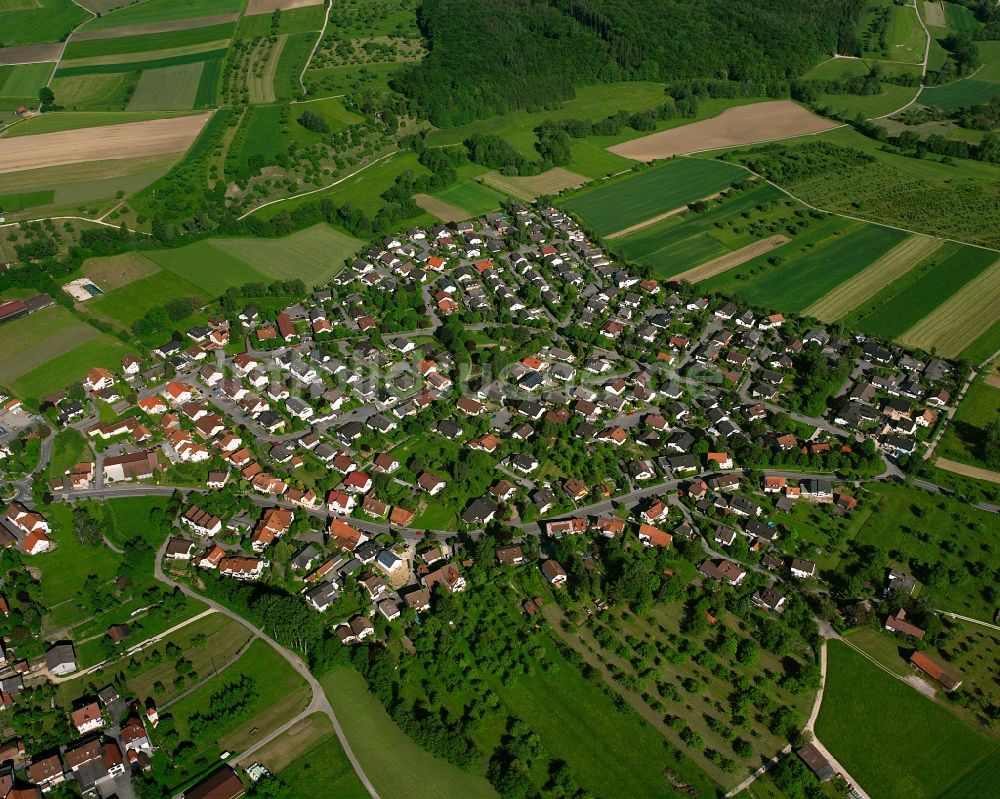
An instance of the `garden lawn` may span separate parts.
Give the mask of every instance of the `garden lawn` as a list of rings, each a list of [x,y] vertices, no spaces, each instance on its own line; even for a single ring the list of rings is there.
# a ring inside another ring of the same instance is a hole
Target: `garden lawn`
[[[935,799],[997,754],[997,747],[969,729],[945,710],[907,684],[887,674],[841,641],[828,642],[828,671],[824,699],[816,725],[817,736],[869,794],[880,799]]]
[[[0,37],[5,46],[53,42],[61,41],[72,29],[90,16],[87,12],[70,0],[36,0],[30,3],[7,0],[1,0],[0,5]]]
[[[201,304],[208,299],[207,295],[196,286],[170,271],[160,271],[116,289],[88,302],[86,307],[103,316],[118,322],[127,327],[140,318],[152,307],[165,304],[176,299],[191,297]]]
[[[996,464],[988,464],[982,458],[981,446],[984,442],[986,427],[1000,416],[1000,389],[986,383],[982,376],[969,387],[936,450],[936,454],[941,457],[985,468],[996,469]]]
[[[593,188],[587,188],[560,204],[579,217],[599,235],[615,232],[713,194],[746,177],[747,173],[738,167],[717,161],[706,162],[695,159],[677,159]]]
[[[67,427],[57,433],[54,438],[49,462],[47,466],[47,474],[50,479],[63,477],[66,469],[84,460],[89,460],[90,454],[86,440],[81,432],[71,427]]]
[[[107,536],[121,548],[128,541],[135,538],[143,538],[155,552],[164,541],[166,536],[162,526],[149,524],[151,511],[165,509],[169,503],[168,497],[126,497],[106,501],[105,506],[110,512],[113,528],[105,531]]]
[[[321,683],[330,702],[343,725],[351,748],[381,796],[405,796],[411,799],[440,799],[444,797],[461,797],[465,799],[496,799],[497,795],[484,778],[465,772],[422,749],[396,726],[377,699],[370,693],[362,675],[348,669],[336,668],[321,678]]]

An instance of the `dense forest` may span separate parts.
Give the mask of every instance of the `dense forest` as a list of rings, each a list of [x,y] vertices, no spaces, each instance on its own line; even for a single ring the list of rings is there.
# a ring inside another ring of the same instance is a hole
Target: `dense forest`
[[[441,126],[454,125],[520,108],[538,108],[573,97],[575,86],[602,81],[640,79],[664,81],[704,77],[742,81],[786,79],[800,75],[823,56],[834,52],[854,54],[859,47],[856,30],[864,0],[423,0],[418,21],[431,49],[426,59],[403,70],[395,81],[395,88],[416,100],[421,115]]]

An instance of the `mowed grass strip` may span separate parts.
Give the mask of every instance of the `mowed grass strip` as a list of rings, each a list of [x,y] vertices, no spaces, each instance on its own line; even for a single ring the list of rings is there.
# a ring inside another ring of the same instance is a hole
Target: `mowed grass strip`
[[[969,282],[900,337],[901,342],[930,352],[934,350],[946,357],[956,357],[1000,318],[1000,260]]]
[[[275,99],[274,80],[281,54],[287,40],[287,36],[279,36],[268,54],[267,61],[259,71],[255,68],[255,64],[251,63],[247,77],[247,82],[251,103],[272,103]],[[261,43],[258,47],[258,52],[267,45]]]
[[[128,107],[132,111],[163,110],[187,110],[193,108],[205,62],[192,63],[143,72]]]
[[[996,746],[972,731],[946,710],[910,686],[886,673],[842,642],[834,640],[828,643],[828,671],[824,699],[816,725],[816,735],[869,794],[880,799],[934,799],[996,755]]]
[[[440,799],[444,797],[461,797],[465,799],[497,799],[497,794],[485,779],[462,770],[424,750],[396,726],[381,704],[370,692],[363,677],[352,669],[336,668],[322,677],[320,682],[336,714],[343,724],[345,733],[351,748],[380,796],[406,796],[410,799]]]
[[[624,229],[657,215],[720,191],[748,174],[744,170],[731,164],[715,161],[695,159],[678,159],[605,184],[583,191],[561,204],[568,210],[582,218],[599,236]]]
[[[885,287],[869,301],[860,305],[843,320],[847,326],[890,339],[895,338],[913,326],[964,285],[990,266],[996,259],[996,254],[989,251],[948,242],[912,270]]]
[[[146,252],[147,257],[162,268],[185,281],[194,285],[211,296],[221,296],[228,287],[241,285],[252,282],[267,282],[266,276],[243,261],[213,247],[209,241],[205,240],[180,248]]]
[[[944,243],[937,238],[921,235],[912,235],[862,271],[805,309],[804,313],[825,321],[833,321],[842,317],[937,250]]]

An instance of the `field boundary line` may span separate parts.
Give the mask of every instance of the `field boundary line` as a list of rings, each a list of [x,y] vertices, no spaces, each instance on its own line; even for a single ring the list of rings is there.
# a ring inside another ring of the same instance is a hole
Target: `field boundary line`
[[[719,198],[725,189],[705,197],[694,200],[682,206],[670,210],[649,218],[626,228],[614,232],[603,237],[606,240],[612,240],[624,237],[683,212],[687,210],[692,203],[703,202],[707,202]]]
[[[352,173],[348,174],[328,185],[311,190],[307,192],[297,193],[289,197],[279,198],[260,205],[238,217],[236,221],[241,221],[247,217],[268,206],[322,192],[334,187],[359,174],[375,164],[392,157],[400,151],[396,150],[371,161]]]
[[[325,35],[329,19],[329,15],[332,10],[332,0],[328,1],[324,0],[324,20],[323,25],[320,30],[316,41],[300,73],[298,78],[300,86],[304,95],[306,94],[306,87],[304,83],[304,76],[320,45]]]

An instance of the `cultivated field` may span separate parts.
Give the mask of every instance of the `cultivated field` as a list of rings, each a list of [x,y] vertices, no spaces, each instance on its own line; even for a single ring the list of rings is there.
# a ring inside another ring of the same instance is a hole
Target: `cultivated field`
[[[926,25],[930,27],[935,27],[944,28],[948,25],[942,0],[923,0],[923,17]]]
[[[99,257],[91,258],[84,262],[82,269],[83,274],[89,278],[105,292],[114,290],[133,282],[150,276],[161,269],[139,252],[130,252],[121,255],[106,257]]]
[[[694,283],[714,277],[740,265],[750,260],[780,247],[790,241],[788,237],[781,235],[776,235],[747,245],[735,251],[714,259],[694,268],[673,276],[674,280],[684,280]]]
[[[0,65],[0,110],[7,108],[15,109],[22,104],[29,108],[38,106],[38,90],[45,85],[51,73],[53,64],[41,62],[28,64],[10,65]]]
[[[846,326],[888,338],[895,338],[917,323],[967,283],[996,261],[996,253],[951,243],[946,243],[916,267],[872,295],[870,299],[857,306],[844,320]]]
[[[466,213],[466,218],[473,216],[478,216],[497,209],[506,197],[506,193],[473,179],[467,179],[459,182],[435,194],[434,199],[463,209]],[[425,209],[432,212],[430,208]]]
[[[47,358],[62,354],[73,348],[76,344],[99,335],[97,330],[78,320],[62,306],[54,305],[3,325],[3,338],[4,344],[0,358],[0,384],[8,385],[16,378],[30,371]]]
[[[269,14],[276,10],[289,10],[323,4],[323,0],[249,0],[246,12],[248,16],[252,15]]]
[[[189,116],[65,132],[50,133],[12,139],[0,151],[0,173],[13,172],[88,161],[124,159],[181,152],[186,150],[209,118],[209,113]]]
[[[737,146],[819,132],[833,128],[836,124],[815,115],[791,101],[769,101],[727,109],[713,118],[631,140],[608,148],[612,153],[635,160],[649,161],[671,157],[675,155]]]
[[[935,799],[994,755],[994,747],[932,701],[900,680],[890,676],[842,642],[832,640],[828,645],[829,668],[824,699],[816,726],[817,736],[869,794],[880,799]]]
[[[50,44],[28,45],[0,48],[0,65],[23,64],[42,62],[53,62],[59,57],[63,46],[59,43]]]
[[[1000,484],[1000,472],[970,465],[965,463],[955,461],[939,457],[935,459],[934,463],[937,467],[963,476],[998,484]]]
[[[937,463],[940,468],[957,471],[944,464],[950,461],[990,470],[994,465],[983,460],[983,446],[985,442],[987,427],[1000,416],[1000,388],[996,373],[991,373],[974,381],[964,396],[935,451],[939,457]],[[998,476],[996,470],[987,472],[996,481]]]
[[[129,111],[164,110],[185,110],[193,108],[195,101],[205,62],[193,62],[193,63],[142,72],[140,79],[128,107]]]
[[[148,25],[185,20],[197,20],[223,15],[239,14],[242,6],[242,0],[212,0],[208,3],[204,0],[144,0],[89,21],[83,29],[90,32],[100,29],[121,28],[127,26]],[[206,24],[199,21],[199,25]]]
[[[875,294],[882,288],[898,278],[936,251],[943,244],[941,240],[926,236],[914,235],[902,242],[862,271],[805,309],[803,313],[828,322],[841,318]]]
[[[518,198],[530,201],[541,195],[556,195],[567,189],[580,187],[588,181],[586,177],[562,168],[556,167],[538,175],[525,177],[502,175],[496,172],[490,172],[481,176],[480,180],[487,185]]]
[[[72,29],[90,16],[86,11],[69,0],[0,0],[0,41],[7,46],[26,44],[57,42],[62,41]]]
[[[88,41],[140,35],[168,33],[198,28],[227,24],[237,21],[239,17],[238,12],[226,14],[179,20],[143,23],[106,29],[93,29],[88,25],[73,36],[74,43]]]
[[[568,210],[582,218],[599,236],[629,227],[696,200],[720,191],[735,182],[748,177],[745,171],[732,165],[714,161],[689,159],[678,159],[592,188],[588,187],[576,195],[560,203]]]
[[[181,278],[184,284],[193,284],[211,296],[221,295],[228,287],[247,283],[300,278],[309,286],[325,282],[342,269],[344,260],[356,253],[362,243],[322,223],[281,239],[213,238],[175,249],[150,251],[144,254],[165,270]]]
[[[175,154],[113,161],[95,161],[9,173],[3,176],[4,191],[35,193],[48,190],[53,192],[52,204],[45,207],[45,213],[63,211],[76,216],[81,210],[98,212],[109,209],[116,201],[116,192],[123,191],[129,194],[144,188],[166,172],[177,158]],[[8,143],[3,139],[0,149]]]
[[[657,278],[670,278],[774,235],[784,235],[791,231],[780,218],[791,214],[780,191],[769,184],[757,182],[745,190],[711,203],[706,211],[675,213],[648,225],[641,223],[635,232],[608,242],[614,251],[632,263],[650,266]]]
[[[902,343],[923,349],[929,353],[933,350],[946,357],[956,357],[987,329],[1000,319],[1000,262],[998,262],[973,279],[900,337]]]
[[[850,223],[836,217],[828,217],[817,222],[783,248],[778,263],[772,263],[765,257],[760,257],[711,281],[709,289],[735,293],[750,302],[786,311],[800,312],[863,270],[903,240],[905,233],[862,223]]]
[[[419,207],[431,214],[443,222],[450,222],[464,220],[474,216],[464,209],[450,204],[436,197],[425,194],[416,194],[412,197]]]

